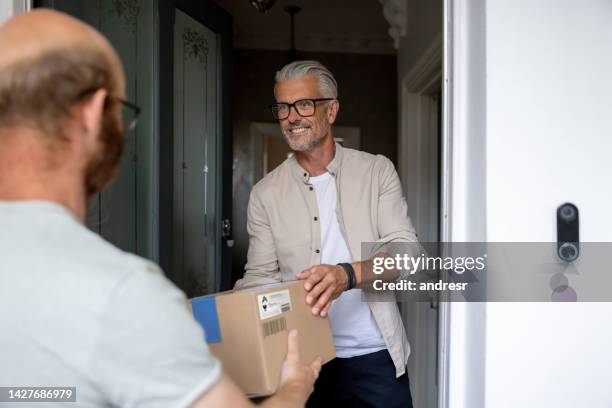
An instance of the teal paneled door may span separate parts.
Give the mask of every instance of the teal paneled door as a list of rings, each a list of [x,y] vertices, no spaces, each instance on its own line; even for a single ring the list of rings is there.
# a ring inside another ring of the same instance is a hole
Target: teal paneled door
[[[219,138],[220,132],[219,89],[220,79],[217,34],[182,11],[176,9],[174,33],[174,107],[173,250],[173,275],[176,283],[191,296],[213,292],[217,289],[220,270],[220,175]]]
[[[131,252],[136,252],[136,166],[137,157],[136,152],[136,133],[132,132],[126,134],[124,150],[116,180],[110,187],[100,193],[99,201],[100,215],[100,234],[106,239],[124,250]],[[136,93],[139,83],[137,75],[138,44],[137,37],[138,16],[140,12],[140,5],[137,0],[118,2],[85,2],[86,19],[91,21],[98,18],[98,28],[111,42],[123,61],[126,80],[126,99],[139,103]]]
[[[111,186],[91,199],[87,215],[87,226],[121,249],[141,255],[154,260],[158,259],[156,207],[157,209],[157,146],[158,130],[156,112],[158,108],[156,73],[157,39],[155,14],[158,2],[149,0],[43,0],[36,5],[57,9],[72,15],[94,26],[107,37],[117,51],[123,62],[126,78],[126,98],[142,107],[142,113],[136,129],[126,134],[125,147],[117,177]]]

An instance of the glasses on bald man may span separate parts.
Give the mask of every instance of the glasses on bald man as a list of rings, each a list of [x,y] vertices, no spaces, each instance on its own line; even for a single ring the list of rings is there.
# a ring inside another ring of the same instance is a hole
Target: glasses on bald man
[[[123,123],[125,131],[131,131],[136,127],[141,108],[137,105],[133,103],[118,97],[109,95],[108,94],[107,98],[121,103],[122,107],[122,113]],[[76,100],[80,100],[95,92],[101,88],[91,88],[86,90],[79,94]]]

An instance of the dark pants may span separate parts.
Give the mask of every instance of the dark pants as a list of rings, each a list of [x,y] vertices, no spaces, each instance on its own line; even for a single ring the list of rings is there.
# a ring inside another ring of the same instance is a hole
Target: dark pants
[[[336,358],[323,366],[314,391],[307,403],[307,408],[336,407],[360,407],[413,408],[412,401],[407,373],[396,379],[394,364],[387,350],[382,350],[371,354],[349,358]]]

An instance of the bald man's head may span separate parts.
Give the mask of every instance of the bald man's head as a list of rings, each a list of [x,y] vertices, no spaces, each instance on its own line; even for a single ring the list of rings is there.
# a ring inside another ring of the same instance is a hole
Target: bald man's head
[[[123,133],[121,115],[121,100],[125,93],[125,82],[122,65],[118,56],[106,39],[93,28],[67,15],[50,10],[38,9],[32,12],[17,15],[0,28],[0,137],[0,152],[9,156],[13,150],[11,146],[25,139],[20,137],[25,131],[37,134],[35,148],[45,152],[46,171],[53,169],[59,171],[67,169],[81,177],[88,195],[105,188],[116,173],[123,146]]]
[[[15,16],[0,28],[0,120],[0,129],[21,126],[33,127],[50,137],[61,136],[63,128],[70,117],[72,108],[87,91],[98,89],[106,89],[109,95],[124,97],[124,78],[121,62],[112,47],[104,37],[93,28],[65,14],[45,9],[37,9],[31,12]]]

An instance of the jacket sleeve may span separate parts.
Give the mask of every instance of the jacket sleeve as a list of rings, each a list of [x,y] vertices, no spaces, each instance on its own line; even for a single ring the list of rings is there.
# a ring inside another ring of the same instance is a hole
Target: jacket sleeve
[[[403,195],[402,188],[398,174],[394,167],[392,162],[387,158],[383,157],[379,180],[380,180],[379,198],[377,219],[378,219],[379,242],[382,250],[393,255],[397,253],[403,254],[407,253],[412,256],[418,256],[422,249],[418,243],[418,239],[414,228],[408,213],[408,208],[405,196]],[[401,270],[400,278],[404,278],[408,276],[408,271]],[[402,243],[416,243],[414,244],[400,244]]]
[[[380,176],[379,202],[378,209],[378,229],[381,242],[418,242],[416,233],[408,214],[408,209],[398,174],[390,160],[383,157],[383,162],[381,167]]]
[[[275,245],[268,216],[258,191],[255,187],[250,196],[247,213],[247,230],[249,237],[249,244],[247,258],[247,262],[243,278],[237,281],[234,287],[236,289],[272,283],[280,282],[281,279]]]

